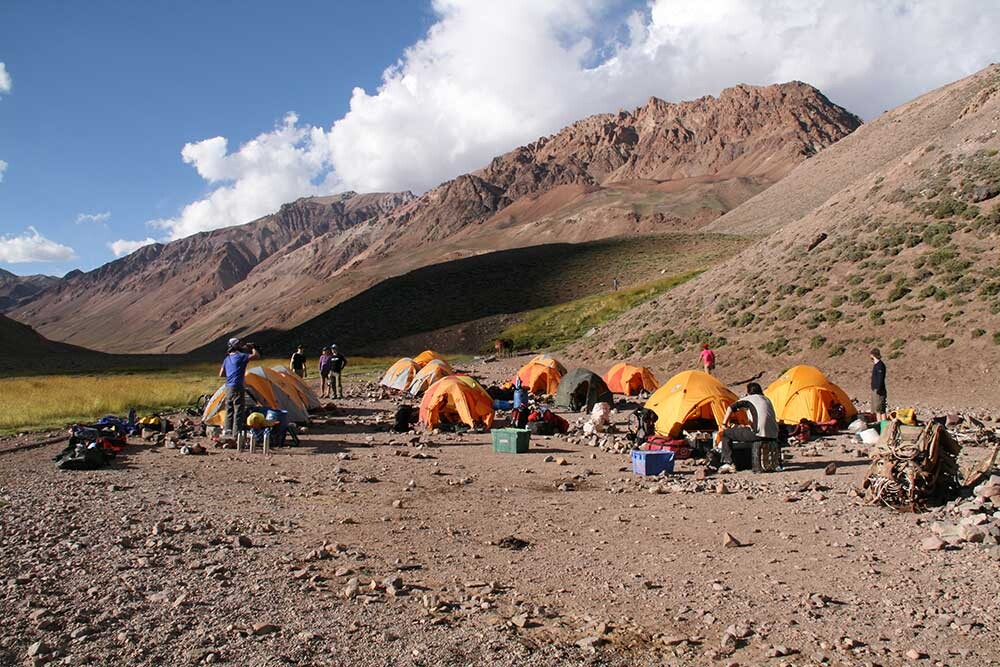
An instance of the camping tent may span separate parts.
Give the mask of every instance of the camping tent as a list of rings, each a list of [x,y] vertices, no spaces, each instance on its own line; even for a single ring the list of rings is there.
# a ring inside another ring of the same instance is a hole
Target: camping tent
[[[431,361],[436,360],[440,360],[444,361],[443,357],[433,350],[427,349],[422,352],[413,358],[414,361],[421,369]]]
[[[727,408],[739,398],[713,376],[702,371],[690,370],[679,373],[662,385],[647,401],[644,406],[657,414],[656,432],[661,435],[673,438],[678,436],[683,429],[697,420],[703,420],[703,423],[713,422],[717,425],[721,424]]]
[[[585,406],[589,412],[595,404],[601,402],[612,403],[614,399],[610,390],[602,378],[588,369],[578,368],[570,371],[561,378],[555,397],[555,405],[576,411]]]
[[[652,392],[658,388],[659,384],[649,368],[631,365],[623,361],[612,366],[603,378],[610,390],[615,393],[629,396],[638,395],[643,391]]]
[[[554,394],[558,388],[560,380],[565,373],[565,369],[557,360],[550,358],[539,361],[537,357],[523,366],[516,374],[515,379],[520,379],[522,385],[527,391],[537,394]]]
[[[857,415],[857,411],[847,394],[838,386],[829,381],[822,372],[812,366],[800,365],[791,368],[784,373],[765,390],[765,394],[773,403],[778,420],[787,424],[796,424],[805,419],[815,422],[825,422],[833,419],[830,412],[831,403],[837,402],[845,409],[845,418],[850,419]]]
[[[567,371],[566,367],[554,357],[552,355],[545,353],[536,355],[527,363],[538,363],[556,369],[560,375],[565,375]]]
[[[290,394],[273,380],[280,375],[271,369],[265,369],[260,366],[248,369],[245,376],[246,392],[252,401],[263,408],[267,408],[287,411],[289,420],[298,423],[309,422],[308,409],[304,401],[295,393]],[[225,395],[225,385],[223,385],[213,395],[206,405],[202,419],[205,424],[224,425],[226,416]]]
[[[487,428],[491,428],[494,416],[493,407],[493,400],[481,385],[469,375],[449,375],[432,384],[425,393],[420,406],[419,417],[420,423],[431,429],[442,423],[464,423],[471,427],[481,424]]]
[[[296,374],[292,373],[284,366],[279,365],[265,370],[270,379],[272,374],[278,376],[271,381],[276,381],[287,393],[296,395],[300,400],[310,410],[319,409],[322,405],[319,398],[310,386],[306,384],[304,380]]]
[[[388,388],[400,391],[404,391],[408,389],[414,378],[420,368],[416,362],[410,358],[402,358],[393,364],[386,372],[381,379],[379,384]]]
[[[454,372],[446,361],[435,359],[427,363],[415,376],[409,388],[409,393],[416,396],[423,392],[431,385],[438,380]]]

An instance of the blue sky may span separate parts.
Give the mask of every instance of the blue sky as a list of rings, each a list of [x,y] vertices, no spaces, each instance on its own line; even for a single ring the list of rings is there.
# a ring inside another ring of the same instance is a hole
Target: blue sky
[[[12,0],[0,4],[0,267],[21,274],[40,272],[59,275],[74,268],[92,269],[142,244],[250,221],[298,197],[342,191],[421,190],[487,163],[490,158],[590,114],[638,106],[652,94],[674,102],[714,93],[736,83],[767,84],[799,79],[818,86],[834,101],[869,119],[926,91],[977,71],[995,59],[1000,4],[991,0],[898,0],[876,3],[860,0],[492,0],[236,2],[64,2]]]

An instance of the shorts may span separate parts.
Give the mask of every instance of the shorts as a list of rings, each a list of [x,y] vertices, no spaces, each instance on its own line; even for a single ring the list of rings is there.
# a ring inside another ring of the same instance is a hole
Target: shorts
[[[874,413],[885,413],[887,408],[887,396],[873,391],[871,398],[871,408]]]
[[[320,371],[321,378],[326,380],[329,376],[331,372],[329,369],[324,369]]]

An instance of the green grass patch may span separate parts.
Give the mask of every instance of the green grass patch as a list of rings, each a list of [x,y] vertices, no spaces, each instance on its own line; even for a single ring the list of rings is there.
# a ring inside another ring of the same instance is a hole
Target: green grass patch
[[[523,321],[504,330],[497,337],[513,341],[515,349],[547,349],[558,348],[579,340],[590,328],[598,327],[631,309],[656,297],[698,276],[704,270],[697,270],[665,278],[643,286],[590,296],[561,304],[529,311]]]

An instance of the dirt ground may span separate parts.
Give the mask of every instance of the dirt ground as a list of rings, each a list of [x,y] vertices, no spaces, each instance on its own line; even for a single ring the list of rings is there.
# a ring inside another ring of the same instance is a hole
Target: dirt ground
[[[207,664],[262,665],[1000,665],[1000,547],[973,546],[929,552],[920,549],[933,517],[864,506],[854,494],[868,464],[846,434],[791,448],[785,471],[769,474],[741,473],[696,480],[688,463],[663,481],[632,475],[627,457],[559,438],[534,438],[528,455],[494,454],[487,434],[388,433],[394,402],[353,395],[319,418],[299,447],[276,449],[271,456],[211,448],[201,457],[136,440],[110,469],[88,472],[61,472],[51,461],[60,443],[1,455],[0,462],[0,665],[184,665]],[[484,380],[508,376],[520,360],[468,364]],[[985,448],[966,448],[963,463],[983,457]],[[745,546],[723,547],[726,532]]]

